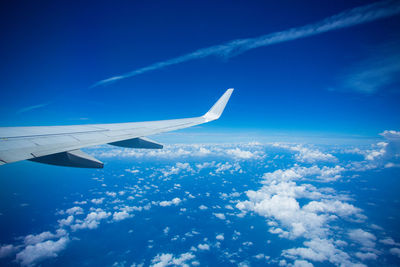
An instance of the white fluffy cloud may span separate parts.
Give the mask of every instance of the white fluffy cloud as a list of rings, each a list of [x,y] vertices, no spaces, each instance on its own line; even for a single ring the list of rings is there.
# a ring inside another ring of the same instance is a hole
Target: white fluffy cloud
[[[242,213],[253,212],[267,218],[269,227],[269,232],[288,239],[305,238],[304,247],[283,250],[282,255],[289,259],[298,260],[297,264],[309,265],[310,263],[301,260],[308,260],[322,262],[327,261],[339,265],[350,265],[355,264],[347,253],[343,251],[335,240],[329,237],[335,232],[330,224],[341,219],[346,220],[361,221],[365,219],[362,210],[345,201],[348,197],[336,193],[333,189],[319,189],[311,184],[303,183],[307,181],[331,182],[340,178],[345,169],[339,166],[331,167],[319,167],[315,165],[308,167],[303,167],[297,165],[285,170],[277,170],[263,175],[262,186],[258,191],[250,190],[246,192],[248,200],[238,202],[236,206]]]
[[[243,150],[239,148],[236,148],[232,149],[227,149],[226,152],[227,154],[239,159],[259,159],[263,157],[263,153],[259,153],[258,151],[252,152],[248,150]]]
[[[35,243],[31,245],[26,246],[23,250],[16,255],[16,259],[21,265],[26,266],[31,266],[44,259],[57,257],[59,252],[63,250],[66,246],[69,241],[69,237],[62,237],[56,241],[50,240]]]
[[[162,201],[159,203],[159,207],[160,206],[164,207],[174,205],[176,206],[179,205],[182,201],[181,199],[176,197],[176,198],[173,199],[169,201]]]
[[[167,253],[159,254],[151,260],[152,264],[151,267],[155,267],[176,266],[180,266],[184,267],[188,266],[186,262],[194,259],[195,257],[192,253],[188,252],[189,253],[184,253],[179,256],[175,257],[174,256],[173,254]]]
[[[89,213],[83,221],[81,220],[76,220],[76,224],[72,225],[71,224],[71,229],[75,231],[81,229],[93,229],[97,228],[100,223],[100,221],[105,219],[112,215],[111,214],[110,212],[106,212],[101,209],[97,209],[96,211],[93,211]]]
[[[368,165],[370,167],[365,169],[371,169],[383,166],[388,167],[400,167],[400,131],[387,130],[380,134],[380,135],[384,137],[385,141],[374,144],[368,149],[362,149],[356,148],[347,152],[363,155],[366,162],[360,162],[364,165]],[[353,163],[354,169],[358,169],[363,170],[363,168]]]
[[[66,231],[63,229],[58,229],[55,234],[52,233],[48,231],[40,233],[41,234],[35,235],[31,235],[33,234],[27,235],[24,239],[24,244],[27,245],[32,245],[45,241],[45,240],[57,238],[66,235]]]
[[[225,214],[221,213],[213,213],[213,215],[222,220],[225,220],[226,218]]]
[[[224,157],[241,160],[261,159],[265,157],[265,153],[260,145],[256,143],[245,143],[241,144],[217,144],[219,145],[211,144],[180,144],[166,145],[163,149],[157,150],[140,150],[120,148],[116,148],[110,149],[109,147],[105,148],[101,147],[93,148],[93,152],[96,156],[105,158],[112,157],[137,158],[165,158],[172,159],[170,158],[207,157]]]
[[[182,163],[178,162],[173,166],[161,171],[164,177],[167,177],[173,175],[179,174],[183,172],[194,172],[189,163]]]
[[[210,250],[210,246],[207,244],[200,244],[197,246],[199,250]]]
[[[345,170],[344,168],[338,165],[334,167],[330,167],[324,166],[321,168],[316,165],[309,167],[303,167],[296,164],[291,168],[284,170],[279,169],[273,172],[263,174],[263,177],[267,182],[280,180],[280,181],[303,180],[307,179],[308,180],[316,180],[328,182],[334,181],[339,179],[343,176],[341,175]]]
[[[348,236],[354,241],[355,241],[360,244],[364,247],[369,248],[373,248],[375,245],[376,238],[373,234],[368,232],[361,229],[353,229],[348,232]]]
[[[318,149],[306,147],[302,145],[294,144],[276,143],[271,144],[275,147],[278,147],[288,149],[292,151],[297,152],[295,156],[295,159],[300,162],[310,163],[323,162],[332,162],[337,161],[336,157],[329,153],[324,153]]]
[[[220,241],[224,240],[224,234],[220,234],[216,236],[216,239]]]
[[[104,200],[104,198],[99,198],[97,199],[93,199],[90,201],[94,204],[102,204]]]
[[[113,215],[113,220],[116,221],[120,221],[128,218],[132,216],[127,212],[125,211],[121,211],[119,212],[114,212]]]
[[[80,207],[76,206],[71,208],[66,210],[66,213],[70,215],[74,215],[83,214],[83,209]]]

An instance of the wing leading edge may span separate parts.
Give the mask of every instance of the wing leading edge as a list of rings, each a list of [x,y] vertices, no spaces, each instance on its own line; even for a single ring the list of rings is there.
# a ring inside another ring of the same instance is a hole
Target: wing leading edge
[[[29,160],[42,163],[64,166],[90,168],[103,168],[103,163],[79,150],[85,147],[104,144],[108,144],[122,147],[154,149],[161,149],[162,145],[145,137],[146,136],[186,128],[216,120],[220,117],[234,89],[228,89],[212,107],[209,111],[202,116],[190,118],[170,120],[108,124],[102,124],[59,126],[13,127],[0,127],[0,165],[23,160]]]

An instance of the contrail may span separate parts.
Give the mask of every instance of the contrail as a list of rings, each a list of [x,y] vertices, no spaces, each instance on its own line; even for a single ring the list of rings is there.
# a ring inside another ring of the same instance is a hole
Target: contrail
[[[107,85],[116,81],[135,76],[143,73],[192,60],[203,58],[210,56],[231,57],[241,54],[249,50],[270,45],[294,40],[323,33],[330,31],[349,27],[373,21],[379,19],[396,15],[400,13],[400,1],[396,0],[388,0],[354,8],[329,17],[315,23],[293,28],[283,31],[268,34],[253,38],[241,39],[234,40],[223,44],[200,49],[188,54],[184,55],[164,61],[155,63],[147,66],[127,73],[102,80],[92,85],[91,88],[103,85]]]

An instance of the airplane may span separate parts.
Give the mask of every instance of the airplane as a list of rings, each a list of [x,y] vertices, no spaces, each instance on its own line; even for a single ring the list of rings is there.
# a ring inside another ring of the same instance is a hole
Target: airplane
[[[233,91],[232,87],[224,93],[208,112],[199,117],[157,121],[103,124],[72,125],[68,126],[43,126],[21,127],[0,127],[0,165],[25,160],[53,165],[72,167],[89,168],[103,168],[105,164],[80,150],[81,148],[104,144],[127,148],[152,149],[162,149],[164,146],[146,137],[146,136],[186,128],[216,120],[220,117]]]

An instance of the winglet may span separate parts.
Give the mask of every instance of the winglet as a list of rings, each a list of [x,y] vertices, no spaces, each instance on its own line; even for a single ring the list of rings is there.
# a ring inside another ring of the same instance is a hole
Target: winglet
[[[207,122],[211,121],[216,120],[220,117],[234,89],[232,88],[231,88],[226,91],[212,107],[207,113],[202,116],[206,121]]]

